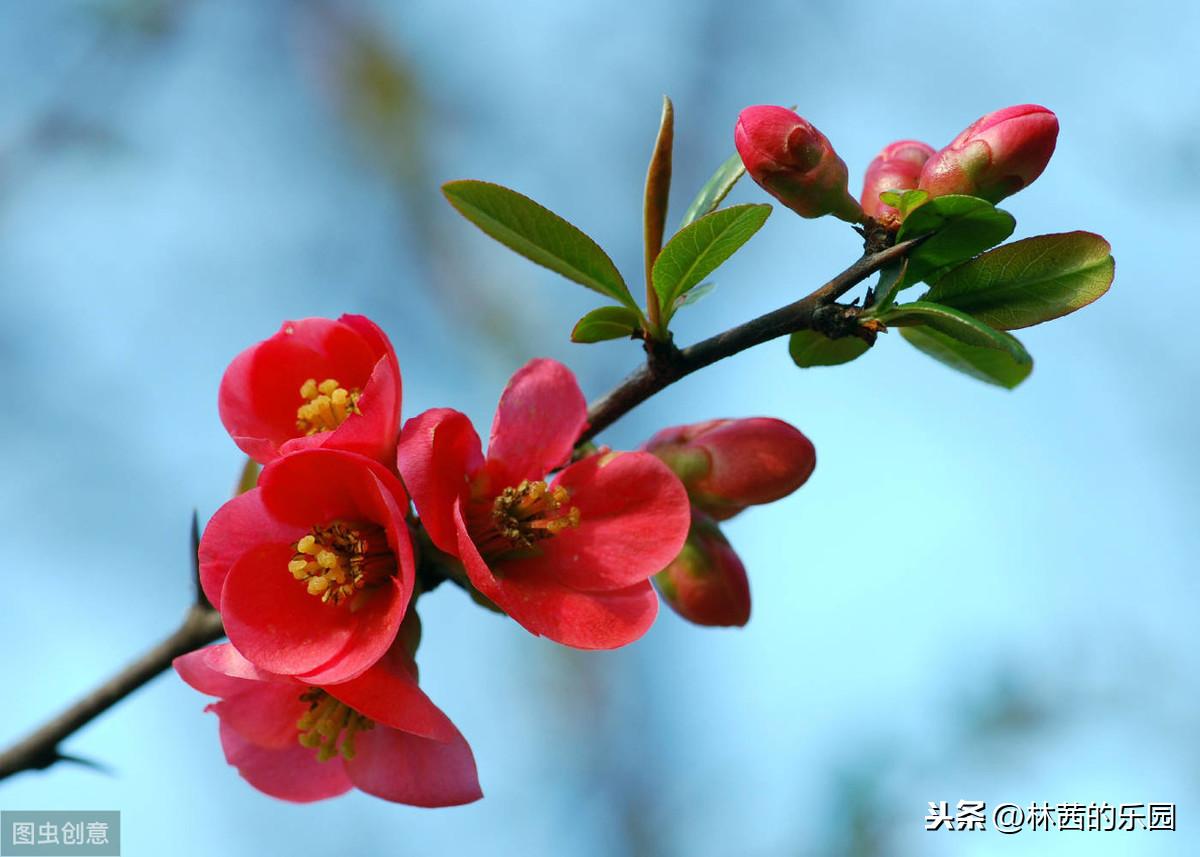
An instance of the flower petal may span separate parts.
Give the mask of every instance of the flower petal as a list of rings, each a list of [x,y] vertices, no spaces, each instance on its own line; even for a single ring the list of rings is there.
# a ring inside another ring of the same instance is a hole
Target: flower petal
[[[648,453],[597,454],[567,467],[554,482],[571,492],[570,504],[580,509],[580,525],[536,544],[537,555],[505,561],[497,569],[506,578],[546,577],[572,588],[586,591],[620,589],[646,580],[672,562],[685,544],[691,517],[688,495],[679,479],[656,457]]]
[[[305,803],[337,796],[353,788],[344,765],[337,760],[318,762],[314,750],[303,747],[297,742],[286,748],[264,748],[251,743],[237,733],[233,728],[222,722],[220,730],[220,738],[226,758],[252,786],[270,796],[298,803]]]
[[[512,377],[501,396],[492,427],[488,447],[489,470],[496,467],[506,481],[516,484],[523,479],[540,479],[569,459],[577,439],[587,422],[587,405],[574,374],[562,364],[548,359],[536,359],[529,362]]]
[[[266,748],[285,748],[298,742],[298,721],[308,706],[299,699],[305,687],[297,682],[255,682],[247,689],[208,706],[208,710],[217,713],[223,723],[233,729],[243,738],[258,746]]]
[[[308,529],[315,525],[324,525],[336,520],[364,520],[387,525],[398,507],[402,518],[408,502],[403,486],[393,473],[373,459],[352,453],[329,449],[297,451],[265,467],[259,479],[263,505],[268,513],[281,521]],[[390,504],[381,495],[381,486],[390,496]]]
[[[286,571],[294,549],[288,545],[265,545],[248,552],[235,564],[226,580],[220,607],[228,637],[240,653],[264,670],[285,675],[303,675],[310,683],[347,680],[363,672],[386,652],[395,638],[407,601],[401,594],[398,581],[392,579],[373,589],[365,605],[352,612],[347,605],[324,604]]]
[[[260,670],[247,660],[228,642],[202,648],[175,658],[173,664],[176,671],[187,684],[202,693],[219,697],[227,697],[245,691],[260,682],[269,681],[290,682],[287,678]]]
[[[470,538],[458,503],[455,508],[460,557],[472,582],[479,591],[530,632],[569,646],[585,649],[612,649],[625,645],[641,637],[653,623],[658,611],[658,598],[648,580],[625,588],[594,592],[582,592],[559,583],[551,574],[531,572],[509,574],[507,565],[496,575],[484,561]]]
[[[324,690],[342,702],[381,725],[438,741],[454,741],[458,736],[458,732],[450,720],[419,687],[406,662],[411,663],[411,659],[400,645],[395,645],[381,660],[357,678],[343,683],[325,686]]]
[[[397,466],[409,491],[425,529],[436,546],[443,551],[454,554],[457,546],[453,516],[453,503],[468,489],[467,480],[484,465],[479,438],[466,415],[450,409],[440,408],[428,410],[407,422],[401,435],[397,451]]]
[[[313,522],[303,525],[283,523],[270,514],[264,505],[261,488],[254,488],[227,502],[217,510],[205,528],[199,544],[199,575],[202,588],[211,605],[220,605],[225,579],[234,563],[248,550],[265,543],[291,544],[304,535]]]
[[[472,802],[482,797],[473,755],[465,739],[455,730],[453,739],[445,742],[426,739],[378,724],[374,729],[359,733],[356,738],[357,752],[354,758],[345,762],[346,771],[352,783],[365,792],[390,801],[424,807],[456,806]]]

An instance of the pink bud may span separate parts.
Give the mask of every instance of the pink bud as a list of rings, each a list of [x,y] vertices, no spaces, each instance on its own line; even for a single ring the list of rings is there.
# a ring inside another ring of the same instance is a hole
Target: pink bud
[[[815,451],[811,442],[799,431],[785,422],[771,418],[722,419],[664,429],[653,436],[643,448],[662,459],[676,473],[687,489],[693,505],[717,520],[727,520],[748,506],[772,502],[786,496],[804,484],[815,468]]]
[[[883,149],[871,162],[866,172],[861,200],[863,212],[888,228],[895,229],[900,225],[901,218],[897,209],[882,202],[879,197],[881,193],[888,191],[903,192],[917,187],[922,167],[935,150],[925,143],[911,140],[902,140],[891,144]]]
[[[997,202],[1031,183],[1043,172],[1054,150],[1059,126],[1055,114],[1039,105],[1018,105],[991,113],[976,121],[924,164],[918,186],[934,197],[952,194],[967,194]]]
[[[854,224],[862,220],[862,213],[857,202],[848,194],[848,169],[824,135],[804,119],[786,108],[774,106],[753,106],[742,110],[735,128],[735,144],[747,171],[758,184],[802,217],[813,218],[831,214]]]
[[[749,586],[744,566],[715,523],[704,515],[694,511],[689,535],[678,557],[665,569],[656,575],[655,580],[664,600],[682,617],[697,624],[712,626],[744,626],[749,619],[751,607]]]

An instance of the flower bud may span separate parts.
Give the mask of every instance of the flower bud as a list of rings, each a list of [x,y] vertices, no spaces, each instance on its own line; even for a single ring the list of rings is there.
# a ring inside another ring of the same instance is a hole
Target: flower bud
[[[781,420],[770,418],[722,419],[664,429],[653,436],[643,448],[664,461],[682,481],[694,506],[719,521],[731,518],[748,506],[772,502],[790,494],[809,478],[815,466],[814,446],[801,432]]]
[[[991,113],[974,122],[947,146],[932,156],[923,166],[918,186],[934,197],[952,194],[966,194],[983,198],[994,203],[1027,186],[1043,172],[1054,150],[1058,131],[1058,122],[1054,113],[1039,105],[1018,105]]]
[[[751,606],[749,587],[744,566],[715,523],[701,513],[693,511],[692,525],[686,543],[677,558],[665,569],[656,575],[655,580],[664,600],[682,617],[697,624],[712,626],[744,626],[749,619]]]
[[[863,212],[890,229],[899,227],[901,218],[897,209],[880,201],[880,194],[890,190],[900,192],[916,189],[923,164],[936,152],[931,146],[919,141],[903,140],[891,144],[883,149],[871,162],[866,172],[861,200]]]
[[[858,203],[848,194],[848,169],[824,135],[804,119],[786,108],[762,105],[745,108],[741,113],[735,129],[735,145],[747,171],[758,184],[801,216],[813,219],[830,213],[853,224],[862,220],[862,213]]]

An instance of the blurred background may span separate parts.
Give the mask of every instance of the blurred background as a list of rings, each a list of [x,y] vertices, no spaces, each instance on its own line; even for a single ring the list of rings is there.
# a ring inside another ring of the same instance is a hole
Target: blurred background
[[[777,415],[813,438],[821,464],[801,493],[733,520],[725,530],[750,570],[755,615],[744,630],[698,629],[665,610],[646,638],[619,652],[586,655],[535,639],[445,586],[423,600],[422,684],[472,741],[486,798],[473,806],[432,812],[391,805],[358,793],[310,807],[287,805],[254,792],[224,762],[204,699],[167,674],[69,740],[63,750],[108,765],[111,775],[67,764],[0,783],[2,809],[121,809],[125,854],[381,854],[664,855],[1173,855],[1197,853],[1200,689],[1195,557],[1199,551],[1198,340],[1176,313],[1195,293],[1189,226],[1200,169],[1200,85],[1193,69],[1200,5],[1184,3],[930,3],[905,8],[862,2],[567,3],[99,0],[3,4],[0,11],[0,356],[10,404],[0,433],[0,513],[8,529],[0,643],[8,654],[0,744],[10,743],[174,627],[190,599],[188,525],[194,507],[204,521],[231,492],[242,460],[217,420],[216,387],[228,360],[290,318],[363,312],[391,333],[405,377],[405,416],[445,404],[487,424],[506,377],[533,355],[567,361],[591,398],[615,385],[640,359],[631,342],[572,346],[566,334],[595,296],[505,251],[456,216],[437,191],[441,181],[470,176],[510,184],[574,221],[604,244],[632,284],[640,280],[640,192],[664,91],[677,109],[672,225],[711,170],[731,153],[734,117],[749,103],[794,104],[838,146],[856,193],[867,161],[888,141],[913,136],[939,146],[984,112],[1031,100],[1056,110],[1063,132],[1045,176],[1003,205],[1019,219],[1016,237],[1082,228],[1106,235],[1118,262],[1112,293],[1075,316],[1021,333],[1037,362],[1033,377],[1012,394],[954,374],[888,335],[864,358],[840,369],[795,370],[781,340],[717,365],[642,406],[603,436],[613,446],[636,445],[661,426],[722,416]],[[780,207],[757,238],[719,273],[717,292],[678,319],[677,341],[691,342],[803,295],[857,256],[860,240],[840,221],[803,221]],[[1175,833],[924,832],[928,801],[1177,803]],[[747,181],[731,200],[766,201]]]

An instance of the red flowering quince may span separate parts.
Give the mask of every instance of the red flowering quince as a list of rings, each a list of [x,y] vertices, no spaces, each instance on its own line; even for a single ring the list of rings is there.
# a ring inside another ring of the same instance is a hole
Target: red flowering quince
[[[401,433],[397,463],[428,535],[437,548],[460,560],[474,588],[529,631],[567,645],[587,649],[618,648],[642,636],[657,615],[657,600],[649,578],[673,560],[687,538],[690,516],[687,494],[679,480],[655,456],[644,453],[602,453],[565,466],[586,423],[586,403],[573,374],[559,362],[534,359],[514,375],[501,396],[484,458],[479,437],[465,414],[449,409],[432,409],[408,421]],[[561,472],[547,485],[547,474],[561,467]]]
[[[318,683],[342,682],[363,673],[391,647],[413,594],[415,579],[414,559],[406,523],[408,498],[396,474],[372,459],[344,451],[317,449],[295,452],[266,465],[256,487],[222,505],[206,527],[199,546],[201,585],[210,602],[220,610],[230,643],[261,669]]]
[[[346,314],[336,320],[320,318],[285,321],[277,334],[243,351],[232,362],[223,376],[218,397],[220,419],[239,448],[262,465],[298,449],[329,447],[356,452],[390,463],[400,423],[401,378],[394,350],[383,331],[364,316]]]
[[[397,645],[361,676],[339,685],[316,686],[268,672],[246,660],[229,644],[218,644],[180,656],[173,661],[176,671],[192,688],[221,699],[207,707],[220,719],[220,739],[227,759],[251,785],[270,796],[295,802],[310,802],[339,795],[354,787],[387,800],[424,807],[466,804],[482,797],[472,751],[463,736],[417,685],[415,665],[402,645]]]

